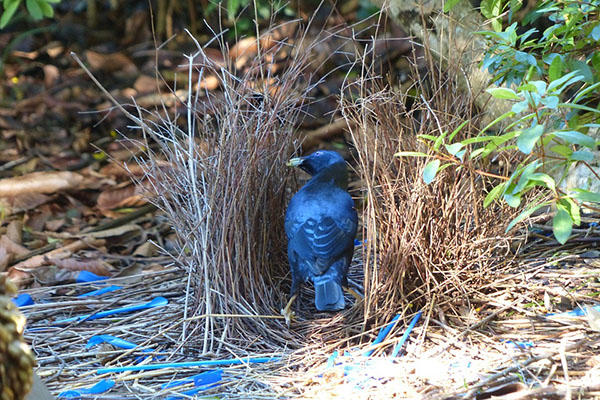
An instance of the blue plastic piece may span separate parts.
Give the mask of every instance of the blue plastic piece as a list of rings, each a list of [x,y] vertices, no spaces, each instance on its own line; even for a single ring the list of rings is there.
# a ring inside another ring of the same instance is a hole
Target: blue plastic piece
[[[100,394],[105,392],[111,389],[115,385],[115,381],[111,380],[104,379],[93,386],[89,388],[82,388],[75,390],[71,390],[63,392],[58,395],[59,398],[76,398],[80,397],[84,394]]]
[[[514,345],[515,346],[522,349],[525,349],[534,347],[534,343],[530,341],[526,342],[507,340],[506,339],[505,343]]]
[[[108,343],[116,347],[127,349],[133,349],[139,346],[136,344],[114,336],[110,335],[96,335],[91,337],[86,345],[86,350],[98,344],[103,343]],[[149,348],[144,350],[150,350]]]
[[[388,325],[381,329],[376,338],[372,343],[372,347],[373,346],[382,342],[387,336],[392,329],[396,324],[400,318],[400,314],[397,314]],[[368,357],[369,356],[373,353],[374,349],[365,352],[363,355]]]
[[[598,222],[590,222],[589,225],[591,227],[598,227]]]
[[[16,306],[21,307],[31,305],[35,304],[34,303],[34,301],[30,295],[26,293],[23,293],[12,299],[13,302]]]
[[[215,369],[185,378],[171,382],[166,383],[160,386],[163,389],[170,388],[183,385],[185,384],[194,383],[195,386],[200,386],[204,387],[210,385],[211,387],[218,382],[222,380],[222,369]]]
[[[281,360],[281,357],[244,357],[246,358],[235,359],[213,360],[182,362],[173,363],[155,364],[142,365],[119,367],[101,368],[96,371],[98,374],[109,373],[118,373],[128,371],[136,371],[153,370],[165,368],[178,368],[201,367],[221,366],[238,365],[248,363],[263,363],[277,361]]]
[[[86,350],[98,344],[103,343],[108,343],[116,347],[127,349],[134,349],[140,346],[136,344],[125,340],[111,335],[96,335],[91,337],[86,345]],[[138,357],[134,360],[137,364],[148,357]],[[148,353],[155,350],[147,348],[145,349],[140,349],[140,351]],[[155,360],[157,360],[164,357],[160,356],[161,357],[154,357]]]
[[[168,300],[165,298],[160,296],[155,298],[151,301],[146,303],[130,306],[109,310],[104,311],[93,314],[88,314],[80,316],[65,319],[54,322],[54,325],[58,325],[67,324],[73,322],[77,322],[85,320],[92,320],[114,315],[117,314],[128,313],[142,310],[151,308],[164,306],[168,304]]]
[[[406,330],[400,340],[396,345],[393,350],[391,356],[393,358],[397,356],[404,344],[408,338],[411,332],[420,318],[422,314],[422,311],[419,311],[413,318],[409,324]]]
[[[89,271],[83,270],[82,269],[77,276],[76,281],[78,283],[83,283],[104,280],[108,279],[108,277],[104,276],[100,276],[93,273]]]
[[[328,369],[333,368],[335,365],[335,361],[339,354],[339,353],[336,349],[330,356],[328,359],[326,367]]]
[[[104,294],[108,292],[119,290],[123,287],[112,285],[100,289],[84,293],[77,296],[78,298],[82,298],[90,296],[96,296]]]
[[[180,400],[189,399],[195,394],[202,391],[208,389],[204,387],[198,387],[182,392],[181,393],[182,396],[170,396],[165,398],[165,400]]]
[[[586,314],[584,309],[580,308],[582,307],[578,307],[572,311],[567,312],[555,313],[550,313],[546,314],[547,317],[550,316],[566,317],[583,316]],[[595,310],[600,311],[600,305],[598,305],[593,307]]]

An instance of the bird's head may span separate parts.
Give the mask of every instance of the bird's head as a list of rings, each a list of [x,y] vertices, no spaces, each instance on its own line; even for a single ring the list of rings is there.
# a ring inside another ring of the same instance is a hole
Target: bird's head
[[[335,151],[323,150],[318,150],[305,157],[292,158],[288,161],[287,166],[298,167],[313,176],[317,174],[330,166],[340,163],[344,164],[344,171],[345,169],[345,161],[341,155]]]

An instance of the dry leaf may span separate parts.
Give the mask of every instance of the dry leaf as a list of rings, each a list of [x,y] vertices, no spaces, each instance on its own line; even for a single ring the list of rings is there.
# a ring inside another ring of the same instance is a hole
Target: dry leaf
[[[15,243],[20,245],[22,243],[23,225],[22,221],[16,220],[12,220],[7,227],[6,235]]]
[[[13,259],[13,255],[8,253],[6,249],[2,246],[0,244],[0,272],[4,272],[12,260]]]
[[[117,73],[128,76],[132,76],[137,74],[137,68],[133,62],[128,57],[123,54],[118,52],[109,54],[104,54],[88,50],[85,55],[90,65],[93,69],[102,71],[108,73]]]
[[[68,171],[44,171],[42,172],[35,172],[25,175],[11,178],[7,178],[0,180],[0,197],[15,197],[23,194],[40,193],[54,193],[75,188],[80,189],[84,180],[83,176],[77,173]]]
[[[101,210],[108,210],[117,208],[141,206],[147,203],[146,199],[144,195],[145,190],[137,185],[131,184],[123,188],[105,190],[98,196],[97,205]]]
[[[52,199],[53,198],[40,193],[31,193],[29,194],[25,194],[13,197],[0,197],[0,210],[6,216],[25,211],[28,211],[36,208]]]
[[[110,276],[112,268],[109,264],[99,259],[80,260],[70,257],[71,258],[59,259],[55,259],[49,258],[48,261],[49,262],[56,265],[57,267],[71,271],[81,271],[85,270],[101,276]]]
[[[21,257],[31,252],[23,246],[12,241],[7,235],[3,235],[0,239],[0,247],[4,248],[7,252],[7,253],[15,255]]]

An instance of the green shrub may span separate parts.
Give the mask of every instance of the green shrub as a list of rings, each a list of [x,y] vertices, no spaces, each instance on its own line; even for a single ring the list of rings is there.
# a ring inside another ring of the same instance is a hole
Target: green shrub
[[[54,17],[54,11],[51,4],[56,4],[60,2],[60,0],[25,0],[26,9],[34,20],[40,20],[45,17],[50,18]],[[0,18],[0,30],[8,25],[19,8],[23,0],[3,0],[2,5],[2,12]]]
[[[580,210],[584,203],[600,203],[600,194],[581,188],[565,189],[562,185],[570,168],[583,163],[596,178],[600,179],[590,164],[597,159],[595,152],[598,142],[589,133],[589,129],[598,129],[600,73],[600,1],[595,0],[586,2],[552,0],[540,2],[521,24],[510,20],[521,5],[518,1],[495,0],[481,2],[482,13],[489,19],[494,30],[479,32],[490,43],[480,66],[490,72],[496,85],[505,85],[487,90],[493,97],[513,102],[511,111],[499,117],[483,129],[478,136],[455,142],[454,137],[464,124],[450,134],[446,132],[438,136],[420,136],[430,149],[429,153],[399,153],[400,156],[424,156],[432,158],[423,171],[424,182],[432,182],[438,171],[452,165],[469,168],[471,162],[505,151],[519,151],[523,156],[511,175],[491,190],[484,201],[485,207],[500,197],[512,207],[519,207],[524,194],[535,188],[539,189],[534,199],[524,206],[523,212],[508,225],[507,231],[540,208],[550,206],[554,208],[553,230],[555,238],[564,244],[571,234],[573,226],[581,223]],[[519,34],[522,24],[546,17],[550,24],[542,33],[533,28]],[[507,125],[496,133],[489,130],[502,121]],[[508,16],[508,26],[502,27],[502,16]]]

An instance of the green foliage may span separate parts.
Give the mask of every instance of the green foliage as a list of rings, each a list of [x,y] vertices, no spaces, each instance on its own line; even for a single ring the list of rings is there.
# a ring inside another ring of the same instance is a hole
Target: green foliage
[[[492,31],[479,32],[488,40],[489,46],[481,65],[491,73],[496,84],[507,86],[491,88],[486,91],[495,98],[512,102],[512,109],[492,122],[475,137],[453,142],[456,131],[461,130],[468,121],[463,123],[450,135],[445,132],[438,136],[424,134],[421,138],[428,146],[430,159],[422,173],[426,183],[432,182],[439,170],[449,165],[473,168],[471,163],[502,151],[518,151],[524,155],[512,173],[490,191],[484,201],[485,208],[500,198],[512,207],[520,207],[525,194],[535,188],[538,194],[508,226],[509,230],[541,208],[550,206],[556,211],[553,220],[553,233],[558,242],[565,243],[571,234],[573,226],[581,223],[580,210],[583,203],[600,203],[600,195],[580,188],[569,190],[561,189],[561,184],[570,168],[581,163],[591,169],[590,162],[596,161],[594,154],[598,144],[594,138],[588,135],[589,128],[600,128],[599,92],[600,82],[600,0],[586,2],[554,0],[542,1],[526,18],[527,22],[544,17],[553,23],[536,38],[537,31],[533,28],[522,33],[517,21],[503,28],[501,17],[507,13],[509,17],[521,7],[520,1],[492,0],[481,2],[481,12],[491,21]],[[490,129],[503,121],[506,127],[496,133],[491,133]],[[397,156],[423,156],[425,153],[398,153]],[[483,175],[500,178],[484,171],[476,171]]]
[[[54,17],[54,11],[51,4],[56,4],[60,2],[60,0],[25,0],[26,9],[33,19],[37,21],[45,17],[50,18]],[[2,6],[3,10],[0,17],[0,29],[6,27],[12,19],[19,7],[19,5],[24,1],[20,0],[2,0]]]
[[[223,7],[226,12],[226,16],[229,22],[234,24],[234,30],[229,34],[233,37],[251,34],[255,34],[255,15],[260,19],[266,20],[270,18],[273,14],[282,12],[284,15],[293,16],[294,12],[289,6],[289,2],[281,0],[221,0],[217,1],[211,1],[208,6],[204,9],[204,16],[207,17],[214,13],[218,7]],[[256,5],[256,15],[253,11]]]

